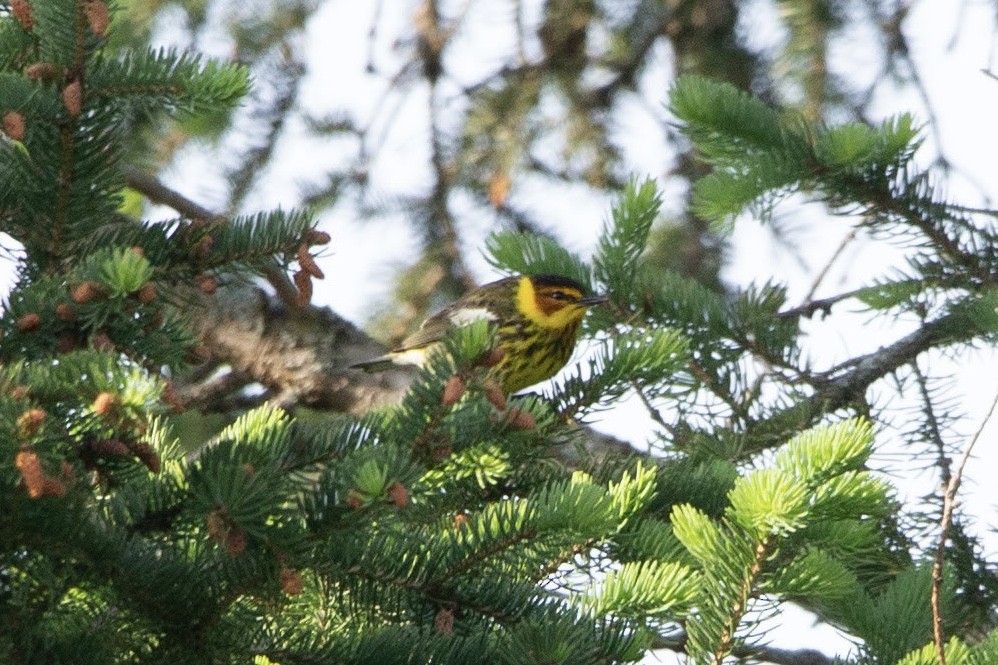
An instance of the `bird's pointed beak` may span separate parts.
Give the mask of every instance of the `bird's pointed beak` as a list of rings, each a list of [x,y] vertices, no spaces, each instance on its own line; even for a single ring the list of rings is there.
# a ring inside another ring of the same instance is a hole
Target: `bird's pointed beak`
[[[588,307],[605,303],[609,300],[606,295],[597,295],[595,296],[591,296],[579,299],[576,303],[578,306]]]

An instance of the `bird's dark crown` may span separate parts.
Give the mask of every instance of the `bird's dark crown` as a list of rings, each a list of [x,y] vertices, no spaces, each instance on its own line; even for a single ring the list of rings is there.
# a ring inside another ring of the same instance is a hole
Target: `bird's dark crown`
[[[543,274],[530,275],[530,280],[536,288],[545,287],[561,287],[573,289],[583,294],[587,292],[586,288],[576,280],[559,275],[547,273]]]

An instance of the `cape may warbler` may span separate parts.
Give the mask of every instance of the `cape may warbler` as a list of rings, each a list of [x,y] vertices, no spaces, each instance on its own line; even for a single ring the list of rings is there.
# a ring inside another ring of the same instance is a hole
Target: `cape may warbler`
[[[584,287],[574,280],[558,275],[542,274],[530,276],[514,276],[484,285],[468,293],[424,322],[418,330],[386,355],[352,366],[369,371],[381,371],[393,365],[422,365],[431,351],[452,328],[483,319],[493,322],[496,328],[498,346],[502,351],[501,358],[488,372],[506,393],[512,393],[551,377],[567,363],[574,349],[579,325],[589,307],[605,301],[605,296],[586,296]]]

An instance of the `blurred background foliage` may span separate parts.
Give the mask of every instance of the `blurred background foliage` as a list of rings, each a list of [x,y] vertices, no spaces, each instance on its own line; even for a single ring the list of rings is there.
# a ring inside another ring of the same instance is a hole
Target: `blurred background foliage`
[[[800,113],[808,121],[864,120],[881,85],[921,86],[905,27],[914,3],[885,0],[633,0],[621,3],[585,0],[441,2],[213,2],[122,2],[120,39],[188,47],[249,65],[255,90],[238,112],[198,118],[149,130],[135,150],[145,166],[166,171],[188,160],[211,164],[202,183],[216,209],[235,213],[264,191],[285,206],[304,205],[314,208],[332,232],[342,219],[360,220],[374,228],[383,223],[385,241],[406,247],[394,276],[391,302],[376,312],[372,332],[383,341],[399,340],[431,309],[456,297],[476,281],[475,263],[482,237],[495,230],[525,230],[543,235],[560,233],[550,209],[601,210],[633,173],[649,174],[667,183],[669,198],[648,250],[656,262],[721,291],[726,239],[689,207],[689,182],[704,173],[665,108],[665,92],[678,74],[695,73],[721,80]],[[843,54],[856,49],[870,66],[858,71]],[[349,81],[352,86],[326,86],[325,81]],[[351,32],[345,37],[340,25],[348,20]]]

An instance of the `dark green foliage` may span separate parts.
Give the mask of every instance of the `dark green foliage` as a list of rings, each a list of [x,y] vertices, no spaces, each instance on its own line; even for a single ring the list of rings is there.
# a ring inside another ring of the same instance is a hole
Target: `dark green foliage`
[[[491,236],[486,242],[487,257],[494,267],[517,274],[557,274],[572,278],[583,285],[592,285],[591,268],[583,263],[580,259],[563,248],[553,239],[543,236],[519,233],[499,233]]]
[[[193,114],[214,111],[220,106],[227,107],[235,105],[248,91],[249,84],[246,70],[236,64],[210,61],[204,62],[198,55],[162,50],[140,52],[126,51],[113,58],[102,58],[89,73],[88,84],[96,97],[115,101],[130,122],[141,120],[146,116],[164,111]]]
[[[22,3],[18,11],[31,11],[31,22],[1,16],[0,114],[25,132],[0,139],[0,228],[25,248],[17,257],[17,282],[3,307],[0,391],[0,615],[0,661],[16,663],[204,662],[200,649],[228,651],[227,639],[247,639],[240,589],[279,590],[277,550],[290,562],[306,551],[304,520],[297,506],[309,478],[287,474],[281,464],[290,455],[287,420],[259,418],[239,421],[194,462],[185,461],[165,419],[163,370],[181,371],[195,342],[182,320],[194,306],[196,277],[291,262],[304,243],[311,220],[301,213],[267,213],[236,220],[183,219],[154,225],[120,213],[124,180],[120,161],[137,125],[167,111],[190,113],[233,106],[248,88],[245,69],[169,52],[112,52],[86,19],[91,4],[53,0]],[[220,625],[218,636],[194,634],[207,620]]]
[[[910,117],[902,116],[877,128],[851,123],[832,128],[814,127],[790,113],[782,113],[730,85],[691,76],[679,80],[671,95],[671,108],[676,115],[688,124],[688,132],[698,151],[716,169],[696,183],[694,203],[701,215],[719,222],[728,221],[747,208],[757,213],[766,213],[779,199],[792,192],[803,190],[818,191],[832,206],[851,206],[860,201],[872,206],[890,195],[891,188],[903,185],[898,176],[904,173],[918,145],[917,134]],[[928,198],[914,193],[922,205],[933,205]],[[847,193],[845,187],[851,185],[855,189]],[[922,184],[916,178],[914,190]]]
[[[640,183],[632,180],[623,196],[632,203],[626,206],[618,206],[613,209],[613,218],[604,225],[594,259],[595,273],[600,282],[618,290],[623,289],[625,293],[611,291],[608,295],[618,300],[631,300],[639,261],[647,245],[652,225],[658,216],[661,200],[654,184],[650,179]]]
[[[677,331],[666,329],[628,329],[607,339],[584,365],[576,366],[553,397],[561,412],[574,415],[581,411],[593,409],[601,402],[608,404],[619,399],[631,389],[647,390],[660,397],[668,397],[672,391],[685,392],[681,384],[670,383],[688,362],[686,341]]]

